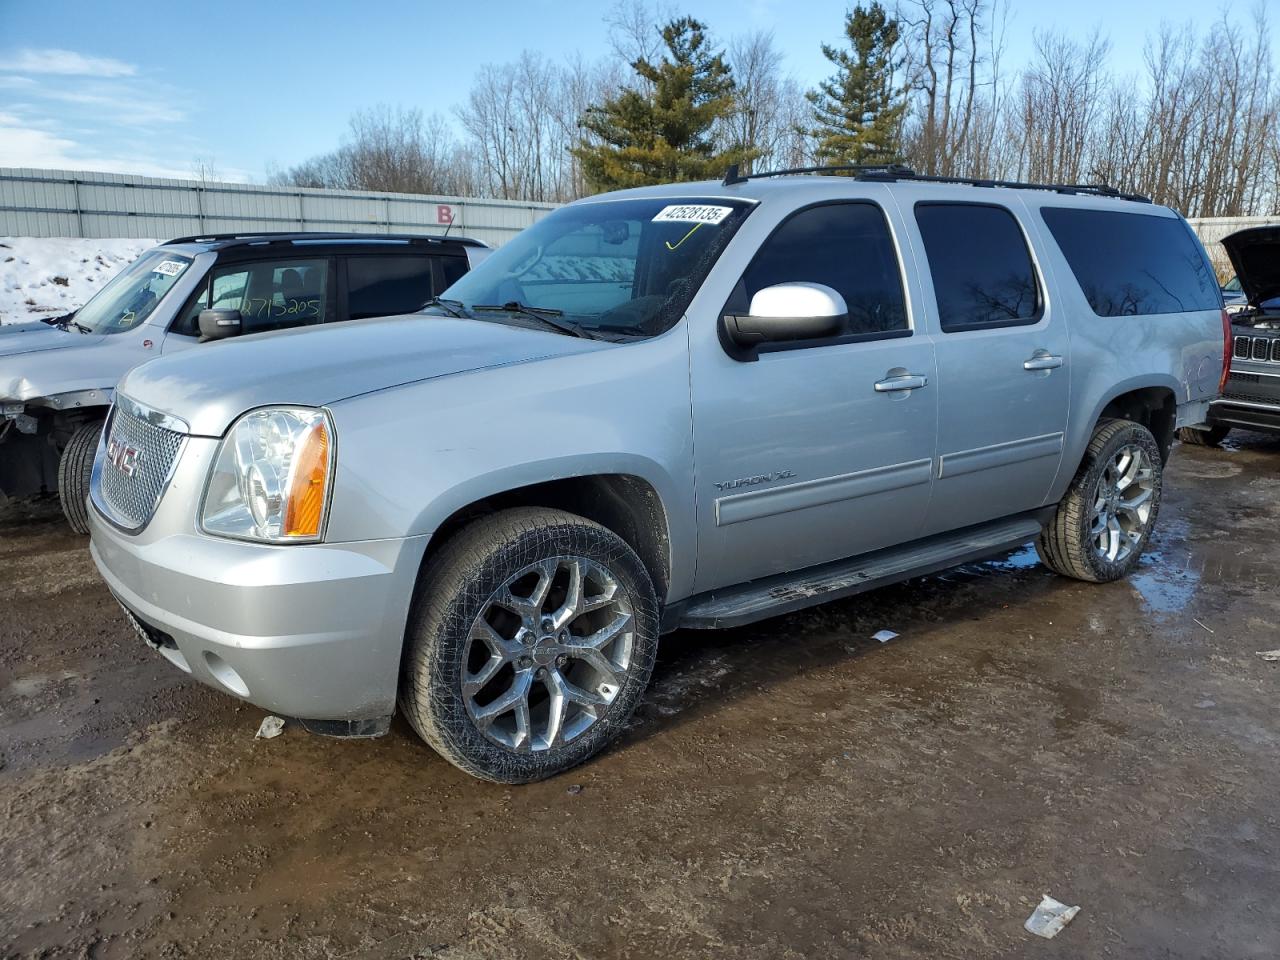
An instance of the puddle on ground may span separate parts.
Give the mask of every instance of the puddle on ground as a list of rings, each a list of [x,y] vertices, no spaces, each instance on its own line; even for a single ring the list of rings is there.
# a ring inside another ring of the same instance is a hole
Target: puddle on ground
[[[1029,543],[1001,557],[984,562],[979,566],[1000,570],[1021,570],[1034,568],[1039,565],[1039,559],[1033,543]]]

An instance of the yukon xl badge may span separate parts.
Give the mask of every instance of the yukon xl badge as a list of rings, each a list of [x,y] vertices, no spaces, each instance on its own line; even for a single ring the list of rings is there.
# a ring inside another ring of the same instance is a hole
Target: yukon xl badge
[[[795,473],[791,470],[782,470],[770,473],[751,476],[723,482],[714,482],[718,491],[726,491],[794,477]]]
[[[113,438],[108,444],[107,459],[114,467],[127,477],[132,477],[136,470],[137,465],[142,453],[135,447],[129,446]]]

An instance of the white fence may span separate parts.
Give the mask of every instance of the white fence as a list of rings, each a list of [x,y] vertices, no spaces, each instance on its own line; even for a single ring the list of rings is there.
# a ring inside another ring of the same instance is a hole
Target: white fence
[[[0,236],[109,238],[171,238],[187,235],[258,231],[323,231],[376,233],[453,233],[473,237],[497,246],[557,206],[547,203],[408,194],[328,190],[140,177],[132,175],[0,167]],[[1267,218],[1233,217],[1189,219],[1220,273],[1231,271],[1219,241],[1233,231],[1269,222]]]
[[[1233,271],[1225,251],[1220,242],[1222,238],[1242,229],[1277,222],[1280,218],[1252,217],[1220,217],[1216,218],[1189,218],[1188,222],[1198,235],[1222,281],[1228,279]]]
[[[544,203],[409,194],[327,190],[141,177],[132,175],[0,167],[0,236],[112,238],[162,238],[232,232],[279,231],[443,234],[470,236],[497,247],[557,205]]]

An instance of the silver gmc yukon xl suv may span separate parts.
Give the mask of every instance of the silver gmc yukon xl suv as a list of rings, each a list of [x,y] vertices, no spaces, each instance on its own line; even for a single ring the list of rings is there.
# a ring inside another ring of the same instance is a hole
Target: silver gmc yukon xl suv
[[[472,775],[503,782],[535,781],[585,760],[622,731],[645,689],[664,631],[740,625],[1035,542],[1043,563],[1063,575],[1097,583],[1122,577],[1136,565],[1159,514],[1163,468],[1176,428],[1202,423],[1225,372],[1221,292],[1199,242],[1176,212],[1105,189],[933,181],[896,166],[844,176],[775,175],[630,190],[571,203],[518,235],[421,313],[229,340],[134,368],[121,383],[92,472],[92,556],[141,636],[197,680],[331,735],[383,734],[397,706],[432,748]]]

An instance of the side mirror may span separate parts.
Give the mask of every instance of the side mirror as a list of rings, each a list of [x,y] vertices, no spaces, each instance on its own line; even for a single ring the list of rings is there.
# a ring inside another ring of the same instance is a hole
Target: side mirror
[[[752,298],[747,315],[728,315],[724,318],[726,332],[733,344],[746,349],[753,349],[765,343],[815,339],[836,335],[846,326],[848,317],[847,306],[841,294],[826,285],[808,282],[794,282],[775,285],[761,289]]]
[[[220,308],[202,310],[199,315],[198,320],[201,342],[222,339],[238,335],[242,332],[242,315],[238,309],[227,309]]]

